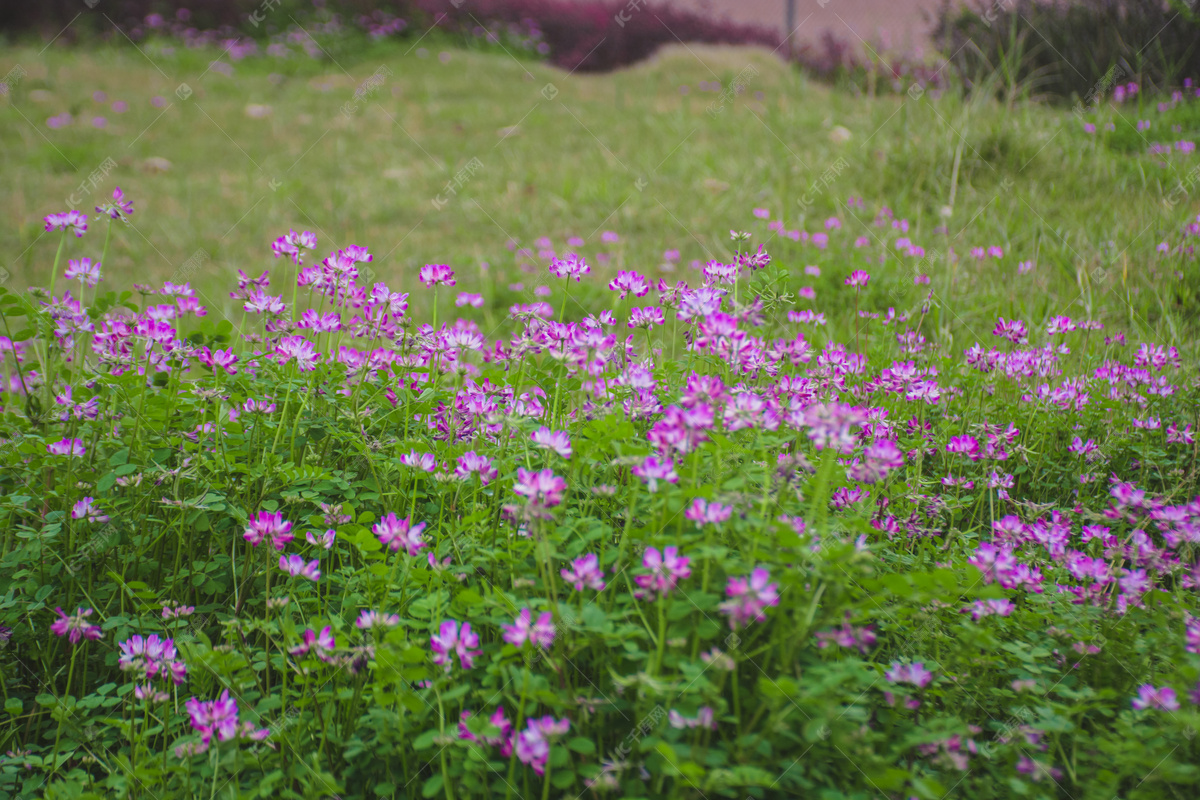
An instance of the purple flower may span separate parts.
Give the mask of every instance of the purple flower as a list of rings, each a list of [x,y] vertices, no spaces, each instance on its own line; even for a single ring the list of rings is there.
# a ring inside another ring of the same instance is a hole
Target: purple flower
[[[126,199],[124,194],[119,186],[114,188],[112,196],[113,199],[111,203],[106,204],[94,207],[97,212],[108,216],[114,220],[120,220],[124,216],[128,216],[133,214],[134,210],[132,202]]]
[[[279,559],[279,568],[292,577],[301,576],[315,582],[320,579],[319,561],[314,559],[306,563],[302,557],[296,554],[285,556],[281,555]]]
[[[182,684],[187,674],[187,668],[183,661],[177,658],[177,652],[172,638],[162,639],[156,634],[145,637],[135,634],[128,641],[118,643],[121,653],[118,660],[119,668],[124,671],[135,670],[141,671],[146,679],[152,679],[161,672],[165,676],[169,675],[176,685]]]
[[[72,519],[85,519],[91,523],[101,523],[109,521],[108,515],[100,514],[93,505],[94,501],[93,497],[85,497],[73,505],[71,515]]]
[[[571,252],[563,258],[553,258],[550,263],[549,268],[550,273],[560,278],[574,278],[578,283],[583,276],[590,272],[590,268],[585,259]]]
[[[78,211],[72,210],[70,211],[50,214],[44,218],[46,232],[57,230],[71,231],[78,237],[82,237],[87,228],[87,215]]]
[[[679,555],[677,546],[669,546],[660,551],[652,546],[645,551],[642,564],[644,568],[650,570],[650,574],[635,576],[634,581],[642,590],[634,592],[637,598],[652,598],[655,594],[663,596],[675,589],[679,580],[688,578],[691,574],[689,557]]]
[[[93,608],[79,608],[74,616],[67,616],[60,607],[55,609],[60,618],[50,625],[51,631],[61,637],[65,635],[72,644],[78,644],[82,638],[93,640],[101,639],[103,634],[101,627],[87,622],[86,618],[93,614]]]
[[[695,522],[699,528],[707,524],[719,524],[730,519],[733,509],[729,506],[725,506],[715,502],[710,502],[698,497],[694,499],[692,504],[685,512],[685,517]]]
[[[394,512],[389,512],[386,516],[372,527],[372,531],[384,545],[388,546],[392,551],[398,552],[402,547],[410,557],[414,557],[424,548],[428,546],[422,537],[422,532],[426,527],[425,523],[412,524],[410,516],[400,520]]]
[[[566,481],[561,477],[555,476],[552,470],[546,469],[535,472],[518,467],[518,478],[513,487],[514,493],[525,497],[533,504],[545,507],[552,507],[561,503],[566,489]]]
[[[323,533],[319,533],[315,531],[307,531],[306,538],[309,544],[318,545],[327,550],[331,549],[336,539],[336,530],[332,529],[328,529]]]
[[[659,479],[673,484],[678,482],[678,476],[674,469],[674,463],[672,459],[664,457],[661,461],[657,456],[648,456],[643,463],[632,468],[633,474],[645,480],[651,493],[656,492]]]
[[[473,451],[469,451],[458,458],[455,473],[460,479],[465,479],[472,474],[478,474],[482,485],[486,486],[489,482],[497,477],[498,473],[489,458],[477,454]]]
[[[453,658],[456,653],[463,669],[472,669],[473,659],[483,651],[478,649],[480,637],[471,630],[470,623],[463,622],[460,628],[458,620],[448,619],[441,623],[438,634],[432,635],[430,645],[434,655],[433,660],[436,665],[443,666],[447,673],[451,671],[453,664]]]
[[[566,733],[569,729],[570,723],[566,718],[556,721],[552,716],[546,716],[539,719],[531,719],[526,730],[522,732],[516,737],[515,750],[518,758],[522,763],[532,766],[536,774],[541,775],[545,774],[545,766],[548,760],[551,740]]]
[[[260,511],[251,521],[243,535],[244,539],[256,547],[269,537],[275,549],[280,552],[293,540],[294,536],[291,532],[292,522],[284,520],[281,512]]]
[[[503,637],[505,641],[519,648],[527,641],[537,646],[547,650],[551,647],[555,638],[556,631],[551,612],[545,612],[541,613],[535,623],[532,618],[532,611],[528,608],[523,608],[512,625],[505,624],[501,626],[504,631]]]
[[[749,578],[737,577],[729,578],[726,593],[730,599],[720,605],[720,610],[730,618],[730,625],[735,630],[752,621],[765,621],[764,608],[779,605],[778,584],[771,583],[768,569],[760,567],[753,570]]]
[[[869,281],[871,277],[869,273],[861,270],[855,270],[844,281],[845,285],[853,287],[857,289],[866,285]]]
[[[894,661],[890,669],[885,672],[886,679],[892,683],[909,683],[922,689],[932,681],[933,673],[924,668],[923,662],[916,662],[909,665],[903,665],[898,661]]]
[[[185,704],[190,716],[193,729],[201,733],[203,742],[207,746],[215,732],[219,741],[227,741],[236,735],[238,727],[238,707],[236,701],[230,697],[226,688],[216,701],[201,701],[191,697]]]
[[[620,292],[620,299],[624,299],[630,292],[639,298],[648,293],[650,287],[645,278],[639,274],[633,271],[620,270],[617,277],[611,280],[608,285],[609,290]]]
[[[602,580],[604,573],[600,568],[598,556],[594,554],[586,554],[574,560],[571,567],[561,569],[560,574],[563,579],[574,586],[575,591],[582,591],[585,586],[600,592],[605,588],[606,583]]]
[[[566,432],[558,431],[551,431],[547,426],[543,426],[531,436],[532,441],[541,448],[552,450],[562,457],[569,459],[573,453],[569,436]]]
[[[101,265],[99,261],[93,262],[89,257],[80,259],[70,259],[67,268],[64,273],[64,278],[68,280],[79,280],[88,287],[95,287],[101,279]]]
[[[436,460],[433,454],[429,453],[417,453],[415,450],[399,457],[402,464],[427,472],[433,472],[436,468]]]
[[[388,614],[374,610],[363,610],[359,616],[355,623],[356,627],[363,630],[377,628],[382,628],[393,627],[400,624],[400,619],[398,615],[392,614]]]
[[[86,450],[81,439],[69,438],[47,445],[47,452],[53,455],[62,455],[81,456],[85,454]]]
[[[481,294],[464,292],[457,295],[455,302],[456,307],[470,306],[476,308],[481,308],[484,304],[484,299]]]
[[[1175,690],[1169,687],[1156,688],[1151,684],[1144,684],[1138,687],[1138,696],[1132,700],[1132,707],[1137,710],[1158,709],[1170,711],[1176,710],[1180,707],[1177,699]]]
[[[419,271],[419,280],[428,287],[441,285],[450,286],[454,286],[456,282],[453,277],[455,273],[446,265],[426,265]]]
[[[331,626],[325,626],[319,634],[308,628],[302,633],[302,643],[289,651],[290,655],[298,656],[307,654],[311,651],[315,651],[317,656],[322,660],[327,660],[328,656],[336,647],[336,640],[332,632]]]

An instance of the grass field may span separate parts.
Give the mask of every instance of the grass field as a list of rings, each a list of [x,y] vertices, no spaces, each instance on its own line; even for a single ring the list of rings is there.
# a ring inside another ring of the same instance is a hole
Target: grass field
[[[1197,797],[1200,779],[1200,517],[1194,184],[1200,102],[1142,97],[1084,113],[950,92],[881,94],[817,85],[764,51],[674,48],[627,72],[571,76],[509,54],[422,41],[365,46],[348,34],[322,60],[216,62],[218,51],[28,47],[6,51],[0,115],[0,279],[0,689],[0,798],[527,798],[969,797],[973,800]],[[272,257],[272,242],[293,228],[321,239],[305,269]],[[233,300],[238,272],[273,271],[269,294]],[[63,262],[106,252],[103,291],[87,291],[88,267]],[[92,214],[85,237],[72,236],[70,215],[43,217],[71,205]],[[123,206],[93,212],[119,185],[136,210]],[[460,292],[482,294],[484,307],[451,307]],[[40,301],[53,268],[58,302]]]
[[[42,234],[41,217],[75,199],[88,211],[119,184],[146,214],[113,239],[106,273],[144,282],[189,278],[213,311],[230,310],[227,289],[237,272],[278,268],[267,245],[288,227],[316,232],[323,251],[353,243],[370,246],[379,278],[402,285],[424,263],[448,263],[458,271],[461,291],[484,291],[493,311],[529,298],[544,269],[524,278],[508,241],[531,247],[545,235],[561,253],[569,236],[586,239],[582,253],[612,252],[608,268],[631,265],[658,278],[666,249],[680,250],[679,271],[695,260],[731,257],[730,226],[762,232],[774,257],[789,266],[823,265],[823,251],[769,234],[750,210],[763,206],[792,229],[817,232],[833,214],[846,220],[833,236],[869,238],[872,259],[888,237],[868,223],[881,203],[912,223],[908,236],[925,248],[934,273],[953,270],[953,280],[940,283],[947,332],[972,331],[1009,312],[1015,297],[1036,300],[1035,313],[1083,314],[1155,330],[1178,344],[1183,336],[1170,312],[1195,299],[1154,249],[1190,219],[1189,202],[1168,206],[1162,199],[1189,174],[1195,155],[1149,156],[1112,150],[1084,132],[1081,118],[1066,110],[917,95],[857,96],[814,83],[765,51],[677,46],[632,69],[608,75],[569,75],[504,51],[448,49],[427,41],[346,49],[321,60],[221,59],[219,51],[174,51],[152,42],[144,48],[8,50],[0,67],[25,73],[0,105],[0,177],[4,184],[0,246],[14,286],[43,282],[57,243]],[[890,291],[902,306],[912,271],[885,269],[873,291]],[[978,263],[965,257],[971,247],[1002,246],[1005,258]],[[1131,125],[1136,111],[1124,107],[1103,116]],[[853,195],[864,198],[865,210],[850,215],[844,203]],[[67,111],[72,124],[51,129],[46,120]],[[599,242],[606,229],[622,236],[615,249]],[[1035,270],[1018,278],[1019,261],[1035,261]],[[964,258],[956,266],[945,256],[951,248]],[[736,82],[746,87],[736,98],[727,89]]]

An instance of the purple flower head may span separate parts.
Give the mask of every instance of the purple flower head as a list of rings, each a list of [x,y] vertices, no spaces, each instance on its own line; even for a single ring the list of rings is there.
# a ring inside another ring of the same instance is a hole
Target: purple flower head
[[[552,507],[561,503],[566,489],[566,482],[564,478],[555,475],[551,469],[544,469],[539,472],[535,472],[518,467],[518,478],[513,487],[514,493],[527,498],[530,503],[544,507]]]
[[[67,268],[64,272],[64,278],[68,280],[78,280],[87,287],[95,287],[101,279],[101,261],[93,262],[89,257],[80,259],[70,259]]]
[[[70,211],[50,214],[44,218],[46,232],[57,230],[69,231],[81,238],[87,229],[87,215],[78,211],[72,210]]]
[[[474,660],[482,651],[478,649],[479,645],[479,636],[471,630],[470,623],[462,623],[461,628],[458,620],[448,619],[441,623],[438,634],[432,635],[430,645],[434,655],[433,660],[436,665],[443,666],[447,674],[452,668],[454,655],[458,655],[460,664],[463,669],[472,669]]]
[[[643,479],[652,493],[657,491],[659,480],[671,483],[677,483],[678,479],[673,460],[669,458],[660,459],[655,456],[648,456],[641,464],[635,465],[632,469],[633,474]]]
[[[124,194],[119,186],[114,188],[112,196],[112,201],[113,202],[95,207],[96,212],[107,216],[114,220],[119,220],[126,216],[131,216],[134,212],[133,203],[126,199]]]
[[[552,450],[564,458],[571,458],[571,439],[565,431],[553,431],[543,425],[530,437],[537,446],[547,450]]]
[[[284,520],[281,512],[260,511],[251,521],[242,537],[252,545],[256,547],[267,538],[271,539],[272,544],[277,551],[281,551],[293,540],[294,536],[291,532],[292,522]]]
[[[574,560],[571,567],[561,569],[560,574],[564,580],[573,585],[575,591],[582,591],[585,586],[600,592],[605,588],[606,583],[602,580],[604,573],[600,568],[599,560],[597,554],[587,554]]]
[[[691,574],[689,557],[679,555],[677,546],[669,546],[660,551],[652,546],[645,550],[642,565],[650,574],[635,576],[634,580],[641,590],[634,593],[638,599],[648,598],[653,599],[654,595],[664,596],[675,589],[679,580],[688,578]]]
[[[51,631],[61,637],[65,635],[72,644],[77,644],[83,639],[96,640],[102,638],[103,633],[101,627],[88,622],[86,618],[94,613],[92,608],[79,608],[73,616],[67,616],[60,607],[55,609],[60,618],[50,625]]]
[[[400,456],[401,463],[407,466],[427,472],[433,472],[436,468],[436,459],[432,453],[418,453],[414,450],[406,454]]]
[[[504,631],[503,637],[505,641],[519,648],[527,641],[537,646],[547,650],[552,646],[556,632],[551,612],[541,613],[535,622],[532,617],[532,611],[528,608],[523,608],[512,625],[505,624],[501,626]]]
[[[453,286],[457,283],[454,279],[454,272],[446,265],[426,265],[419,271],[419,280],[428,287],[438,286],[442,285],[449,286]]]
[[[410,517],[399,519],[394,512],[390,512],[371,528],[372,533],[376,535],[382,543],[396,553],[403,548],[410,557],[416,556],[420,551],[429,545],[423,540],[422,533],[426,526],[424,522],[413,524]]]
[[[392,614],[388,614],[374,610],[363,610],[360,614],[355,623],[356,627],[362,630],[378,628],[390,628],[400,624],[400,619],[398,615]]]
[[[293,577],[301,576],[315,582],[320,579],[319,561],[314,559],[306,563],[302,557],[296,554],[285,556],[281,555],[279,559],[279,568]]]
[[[488,457],[478,455],[473,451],[469,451],[458,458],[455,473],[461,479],[465,479],[472,474],[478,474],[482,485],[486,486],[489,482],[497,477],[498,472]]]
[[[91,497],[85,497],[73,505],[71,513],[71,518],[76,520],[85,519],[90,523],[103,523],[109,520],[108,516],[98,512],[94,505],[94,499]]]
[[[933,673],[924,668],[923,662],[917,662],[907,665],[903,665],[898,661],[894,661],[890,669],[885,672],[886,679],[892,683],[909,683],[922,689],[932,681]]]
[[[645,278],[636,272],[620,270],[617,277],[611,280],[608,285],[609,289],[620,293],[619,298],[624,299],[630,292],[639,297],[646,295],[649,291],[650,287]]]
[[[331,626],[325,626],[319,634],[308,628],[302,633],[302,643],[288,651],[292,655],[297,656],[304,655],[312,651],[322,660],[327,660],[336,647],[336,640],[332,632]]]
[[[142,672],[145,679],[152,679],[161,673],[165,677],[170,677],[177,686],[186,679],[187,669],[183,661],[177,658],[176,648],[172,639],[162,639],[156,634],[152,634],[147,637],[135,634],[129,640],[119,643],[121,654],[117,663],[122,671],[136,670]]]
[[[526,730],[517,735],[514,749],[519,760],[533,768],[536,774],[543,775],[549,757],[551,740],[566,733],[569,729],[570,724],[568,719],[556,720],[549,715],[538,719],[531,719]]]
[[[1169,687],[1157,688],[1147,683],[1138,687],[1138,696],[1132,700],[1132,707],[1137,710],[1146,710],[1151,709],[1171,711],[1178,710],[1179,706],[1175,690]]]
[[[685,517],[697,523],[697,527],[719,524],[730,519],[733,511],[732,507],[709,501],[699,497],[694,499],[692,504],[685,512]]]
[[[871,277],[869,273],[861,270],[855,270],[844,281],[845,285],[853,287],[857,289],[866,285],[869,281]]]
[[[590,272],[590,268],[585,259],[571,252],[562,258],[552,258],[549,268],[550,273],[560,278],[574,278],[578,283],[583,276]]]
[[[779,605],[778,583],[770,583],[770,575],[767,569],[760,567],[752,571],[751,576],[729,578],[726,590],[728,600],[720,605],[720,610],[730,618],[730,625],[735,630],[753,621],[765,621],[764,608]]]
[[[81,439],[69,438],[47,445],[47,452],[53,455],[60,455],[81,456],[85,454],[86,450]]]
[[[214,733],[217,735],[218,741],[226,741],[235,737],[238,731],[238,707],[236,701],[230,697],[226,688],[216,701],[201,701],[191,697],[186,703],[186,708],[190,716],[193,729],[200,733],[204,744],[208,746]]]

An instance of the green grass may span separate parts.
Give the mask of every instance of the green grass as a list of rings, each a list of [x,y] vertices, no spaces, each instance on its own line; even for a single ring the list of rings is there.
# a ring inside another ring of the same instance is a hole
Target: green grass
[[[0,72],[19,64],[27,74],[0,105],[1,252],[11,285],[44,284],[58,239],[42,235],[41,216],[66,207],[66,199],[109,157],[118,165],[80,205],[90,210],[118,183],[139,207],[132,230],[116,232],[106,267],[114,285],[168,281],[199,250],[210,258],[192,280],[214,312],[232,312],[228,291],[238,272],[280,268],[268,244],[290,227],[318,232],[322,252],[356,242],[372,248],[377,278],[409,291],[421,264],[446,263],[457,269],[460,290],[487,292],[494,310],[532,298],[531,287],[545,275],[522,276],[505,242],[549,236],[561,252],[567,236],[583,236],[592,255],[604,229],[623,236],[606,271],[623,265],[658,278],[664,249],[681,249],[680,277],[692,277],[688,261],[731,258],[730,227],[770,234],[749,213],[766,206],[794,227],[816,232],[833,213],[849,221],[838,236],[881,236],[869,223],[879,203],[911,221],[910,238],[941,257],[934,271],[945,331],[969,340],[986,336],[995,317],[1024,307],[1032,325],[1051,313],[1091,316],[1182,346],[1197,301],[1195,269],[1153,252],[1195,213],[1190,200],[1170,208],[1162,200],[1190,171],[1197,156],[1172,155],[1164,168],[1154,156],[1126,153],[1088,136],[1070,111],[946,97],[861,96],[812,82],[763,50],[671,47],[650,62],[611,75],[572,75],[498,51],[451,50],[444,64],[435,45],[424,59],[408,44],[345,48],[333,60],[281,62],[263,58],[238,62],[231,77],[206,68],[218,51],[174,51],[148,47],[9,49]],[[806,263],[824,266],[817,292],[860,264],[833,263],[813,247],[774,238],[767,248],[796,275]],[[880,307],[913,305],[921,299],[894,258],[874,272]],[[696,91],[699,81],[730,82],[749,65],[756,71],[745,93],[713,114],[719,94]],[[949,264],[944,253],[997,244],[1006,250],[1003,262]],[[349,114],[342,113],[360,85],[383,67],[384,81]],[[443,190],[473,158],[483,166],[451,197]],[[71,255],[99,257],[102,235],[69,244]],[[842,204],[852,193],[866,199],[865,224],[849,217]],[[95,89],[130,103],[123,115],[91,99]],[[73,126],[51,131],[44,120],[65,110],[76,116]],[[840,158],[845,165],[827,188],[812,189]],[[166,158],[172,167],[162,174],[144,170],[149,158]],[[245,113],[248,104],[270,105],[271,115],[255,120]],[[1016,262],[1036,260],[1034,274],[1017,279]],[[90,126],[95,113],[109,118],[106,130]],[[830,134],[839,125],[851,133],[843,143]],[[507,283],[524,278],[524,292],[508,291]],[[171,102],[165,109],[151,107],[155,94]],[[175,93],[184,82],[194,91],[186,100]],[[807,193],[817,199],[806,212],[799,200]]]

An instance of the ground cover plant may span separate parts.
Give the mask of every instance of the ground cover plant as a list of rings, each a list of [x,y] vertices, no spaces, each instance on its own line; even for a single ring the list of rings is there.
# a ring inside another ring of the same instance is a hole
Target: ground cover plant
[[[737,51],[719,91],[697,91],[695,73],[668,58],[640,73],[577,81],[504,54],[388,55],[405,106],[450,121],[491,91],[535,101],[523,135],[492,136],[508,115],[478,108],[463,142],[404,116],[404,134],[374,132],[394,101],[353,92],[379,67],[369,52],[333,108],[338,127],[306,137],[244,111],[248,93],[279,84],[278,116],[319,112],[325,76],[307,61],[277,83],[251,60],[234,85],[193,78],[185,100],[171,84],[221,62],[214,51],[146,55],[169,75],[105,50],[17,57],[28,65],[4,106],[8,280],[1,289],[0,656],[5,702],[0,788],[9,796],[264,797],[1192,797],[1200,783],[1200,587],[1194,236],[1190,150],[1125,147],[1120,103],[1075,115],[918,93],[872,100],[831,95],[764,61],[746,92],[727,91],[752,55]],[[140,76],[148,117],[110,141],[78,123],[81,104],[117,102],[79,77],[103,62],[105,81]],[[118,143],[137,154],[77,193],[89,171],[38,172],[7,153],[39,153],[52,163],[82,148],[96,164]],[[378,150],[405,137],[418,159],[455,165],[405,172],[409,198],[378,190]],[[1181,96],[1142,114],[1162,128],[1181,123],[1191,98]],[[64,99],[77,109],[57,128],[29,114]],[[543,180],[552,146],[576,167]],[[149,174],[132,169],[164,152],[177,167]],[[303,161],[288,186],[263,185]],[[196,100],[187,119],[162,109]],[[731,131],[756,132],[731,153]],[[646,185],[623,162],[646,164]]]

